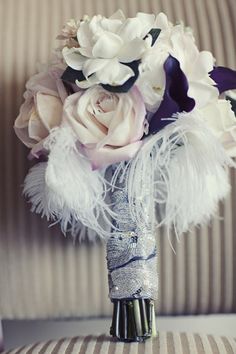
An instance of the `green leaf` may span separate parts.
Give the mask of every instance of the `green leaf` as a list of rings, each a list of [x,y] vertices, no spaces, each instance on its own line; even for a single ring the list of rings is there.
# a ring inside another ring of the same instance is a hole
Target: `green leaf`
[[[82,72],[82,71],[75,70],[70,67],[67,67],[63,74],[62,74],[61,78],[64,82],[65,81],[72,83],[75,83],[76,80],[81,81],[82,81],[86,79]]]
[[[157,28],[152,28],[154,29],[151,29],[149,33],[152,37],[152,46],[153,46],[159,36],[161,32],[161,29]]]
[[[236,118],[236,100],[229,96],[226,96],[226,98],[229,102],[230,100],[231,106],[231,108],[235,115]]]
[[[123,64],[128,66],[133,70],[134,74],[134,76],[129,79],[122,85],[118,86],[106,85],[102,84],[102,87],[108,91],[118,93],[125,93],[129,91],[134,84],[137,79],[139,75],[139,71],[138,69],[140,62],[140,60],[137,60],[130,63],[123,63]]]

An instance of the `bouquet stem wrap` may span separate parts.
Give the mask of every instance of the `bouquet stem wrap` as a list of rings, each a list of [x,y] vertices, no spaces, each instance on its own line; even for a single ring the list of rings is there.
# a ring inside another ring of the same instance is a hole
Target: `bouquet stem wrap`
[[[111,200],[114,212],[117,214],[117,218],[114,222],[114,228],[107,243],[107,258],[109,289],[109,295],[114,305],[113,319],[111,329],[111,334],[121,340],[134,341],[142,341],[149,337],[156,335],[155,322],[155,316],[153,300],[156,299],[158,283],[157,268],[157,258],[156,241],[151,226],[149,228],[137,224],[133,219],[129,210],[129,201],[125,186],[126,180],[126,174],[117,179],[116,187],[111,195]]]

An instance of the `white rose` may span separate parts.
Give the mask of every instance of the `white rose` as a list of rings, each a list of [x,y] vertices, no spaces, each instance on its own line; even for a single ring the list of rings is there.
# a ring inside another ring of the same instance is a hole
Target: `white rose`
[[[27,147],[31,148],[31,154],[37,157],[41,150],[43,150],[43,143],[49,134],[52,128],[60,125],[62,117],[63,102],[67,95],[66,91],[60,78],[63,72],[61,68],[51,66],[49,70],[32,76],[26,85],[26,91],[24,95],[25,100],[20,109],[20,112],[14,124],[14,129],[17,136]]]
[[[81,145],[83,151],[91,161],[93,168],[101,168],[108,165],[132,158],[142,145],[141,139],[144,133],[146,112],[142,97],[136,86],[133,86],[128,93],[112,93],[103,89],[100,85],[96,85],[83,92],[79,92],[69,96],[65,101],[64,108],[63,120],[71,126]]]
[[[119,11],[109,18],[98,15],[86,20],[82,21],[77,33],[77,37],[80,47],[78,48],[72,48],[64,47],[62,52],[65,60],[68,66],[76,70],[82,70],[86,80],[82,82],[77,82],[77,85],[83,88],[86,88],[98,83],[114,85],[121,85],[127,81],[130,77],[134,76],[133,70],[128,66],[123,64],[140,59],[145,51],[151,44],[151,37],[149,36],[144,40],[145,37],[154,26],[155,16],[142,13],[138,13],[136,17],[126,19],[121,11]]]

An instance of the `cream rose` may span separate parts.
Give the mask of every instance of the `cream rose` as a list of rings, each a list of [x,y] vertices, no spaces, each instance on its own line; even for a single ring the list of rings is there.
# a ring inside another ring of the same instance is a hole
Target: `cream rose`
[[[19,139],[28,147],[32,149],[31,151],[33,155],[37,157],[37,152],[43,148],[43,141],[48,136],[51,129],[60,124],[62,118],[63,102],[67,95],[60,77],[63,71],[62,69],[53,67],[49,71],[40,73],[32,77],[26,84],[26,91],[24,95],[25,100],[20,109],[20,113],[15,122],[14,127],[15,132]]]
[[[141,139],[144,133],[146,112],[142,97],[138,90],[135,86],[127,93],[114,93],[107,91],[100,86],[96,85],[82,93],[78,92],[68,97],[65,102],[64,109],[63,120],[70,124],[80,143],[84,152],[91,161],[93,168],[95,169],[107,166],[111,164],[130,159],[136,154],[142,144]]]

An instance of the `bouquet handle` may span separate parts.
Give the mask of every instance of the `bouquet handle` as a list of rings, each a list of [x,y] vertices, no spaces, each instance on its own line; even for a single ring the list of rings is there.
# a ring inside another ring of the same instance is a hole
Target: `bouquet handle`
[[[128,194],[125,187],[125,176],[122,176],[111,193],[111,201],[113,206],[113,210],[118,217],[114,221],[114,227],[107,242],[107,265],[108,271],[109,293],[110,298],[113,304],[113,316],[110,334],[120,340],[125,341],[142,341],[156,335],[154,301],[157,295],[158,280],[157,269],[157,258],[156,241],[152,229],[146,225],[138,225],[133,219],[129,210],[129,205]]]

